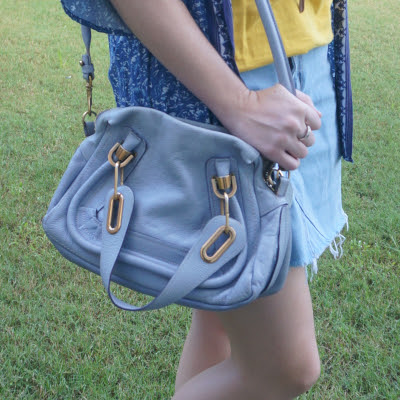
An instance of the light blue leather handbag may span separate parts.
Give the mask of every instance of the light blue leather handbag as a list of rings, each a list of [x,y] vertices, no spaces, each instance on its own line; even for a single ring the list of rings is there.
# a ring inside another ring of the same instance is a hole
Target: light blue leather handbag
[[[48,237],[63,256],[86,269],[101,275],[103,283],[114,305],[132,311],[155,309],[174,303],[201,309],[224,310],[240,307],[262,296],[275,293],[282,287],[287,275],[291,249],[291,231],[290,210],[292,192],[289,180],[261,156],[254,148],[220,128],[178,119],[150,108],[130,107],[107,110],[98,116],[95,123],[95,132],[84,140],[75,153],[55,193],[42,224]],[[291,74],[269,3],[263,0],[256,1],[272,48],[280,83],[294,93]],[[154,297],[153,301],[142,307],[133,306],[115,297],[110,290],[111,281]]]

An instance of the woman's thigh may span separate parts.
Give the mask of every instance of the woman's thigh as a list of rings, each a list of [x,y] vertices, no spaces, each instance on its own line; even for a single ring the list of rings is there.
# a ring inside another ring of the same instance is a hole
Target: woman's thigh
[[[285,374],[289,369],[292,373],[296,373],[297,368],[314,368],[319,370],[319,359],[315,335],[311,298],[304,268],[291,268],[285,286],[281,291],[274,295],[262,298],[241,309],[218,313],[220,320],[231,343],[231,357],[247,370],[261,370],[268,374]],[[317,375],[320,371],[313,371]]]

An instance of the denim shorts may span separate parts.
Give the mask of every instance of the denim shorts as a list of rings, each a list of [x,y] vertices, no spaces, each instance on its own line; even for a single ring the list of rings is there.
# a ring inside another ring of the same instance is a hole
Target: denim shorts
[[[336,100],[330,66],[327,56],[327,45],[311,50],[308,54],[291,57],[291,64],[294,81],[297,89],[309,95],[312,99],[316,107],[322,114],[322,125],[319,131],[315,131],[316,142],[309,150],[307,157],[301,161],[300,167],[290,175],[294,193],[294,199],[292,207],[292,221],[293,245],[290,266],[306,266],[312,264],[316,273],[317,260],[326,248],[330,247],[332,254],[336,257],[340,256],[342,251],[341,246],[344,240],[340,232],[347,223],[347,216],[342,209],[341,186],[341,158],[339,154],[339,141],[336,114]],[[277,81],[274,65],[269,65],[254,70],[243,72],[241,76],[247,87],[253,90],[260,90],[274,85]]]

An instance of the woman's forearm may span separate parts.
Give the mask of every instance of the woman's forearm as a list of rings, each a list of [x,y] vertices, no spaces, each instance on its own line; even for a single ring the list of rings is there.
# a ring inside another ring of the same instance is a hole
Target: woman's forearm
[[[232,110],[239,106],[240,98],[248,91],[243,83],[227,65],[206,38],[197,25],[181,0],[111,0],[113,4],[128,26],[141,41],[166,68],[193,93],[202,101],[221,119],[225,119]]]
[[[313,133],[302,142],[299,138],[303,137],[308,125],[314,130],[320,127],[320,116],[313,106],[311,99],[302,94],[296,97],[279,85],[256,92],[248,90],[240,79],[226,64],[198,27],[181,0],[110,0],[130,29],[160,62],[198,98],[204,102],[230,132],[253,146],[265,157],[281,164],[282,168],[293,169],[298,167],[301,159],[307,155],[307,146],[311,146],[315,141]]]

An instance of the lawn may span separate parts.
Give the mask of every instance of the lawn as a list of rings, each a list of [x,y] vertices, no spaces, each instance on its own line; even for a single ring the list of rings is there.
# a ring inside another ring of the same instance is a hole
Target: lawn
[[[174,375],[190,320],[190,310],[177,306],[150,313],[132,314],[120,311],[111,305],[98,277],[64,260],[47,240],[41,228],[41,220],[59,180],[74,150],[82,140],[81,117],[85,107],[86,95],[78,61],[83,51],[79,27],[64,14],[57,0],[2,0],[0,81],[0,399],[105,399],[164,400],[173,394]],[[400,106],[399,85],[400,69],[399,26],[400,4],[398,0],[352,0],[349,5],[352,47],[352,70],[355,117],[355,163],[343,165],[344,207],[349,216],[350,228],[346,233],[345,256],[334,262],[329,255],[324,255],[319,262],[320,271],[311,283],[317,334],[322,363],[321,378],[314,388],[300,399],[400,399],[400,304],[399,300],[400,250],[400,193],[398,183],[400,144]],[[114,107],[113,95],[107,79],[108,58],[106,35],[94,33],[92,54],[96,67],[94,110]]]

